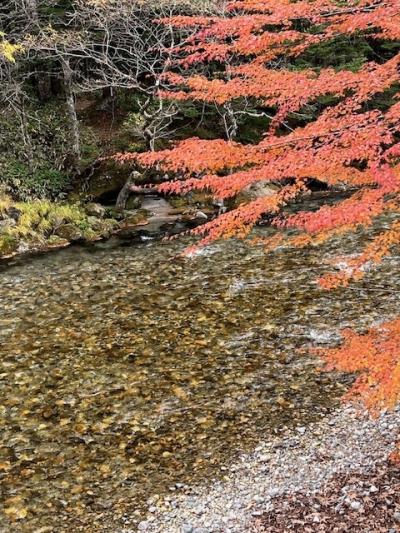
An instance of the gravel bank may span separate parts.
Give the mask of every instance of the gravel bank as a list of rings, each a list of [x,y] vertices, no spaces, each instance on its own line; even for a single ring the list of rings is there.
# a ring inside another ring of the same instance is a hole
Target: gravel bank
[[[250,533],[398,533],[400,524],[400,464],[389,460],[380,464],[364,473],[344,474],[336,474],[315,493],[307,496],[300,491],[286,494],[274,499],[274,508],[259,519],[255,519]]]
[[[400,410],[382,414],[379,419],[373,420],[366,414],[360,414],[352,407],[346,406],[324,420],[306,427],[299,427],[286,434],[261,443],[251,455],[243,455],[238,462],[228,467],[222,480],[196,487],[177,486],[170,496],[162,498],[155,497],[149,500],[149,510],[146,520],[139,523],[138,530],[156,533],[244,533],[250,530],[251,521],[274,508],[274,497],[300,490],[305,494],[313,494],[336,474],[347,472],[367,472],[386,459],[389,452],[393,449],[400,425]]]

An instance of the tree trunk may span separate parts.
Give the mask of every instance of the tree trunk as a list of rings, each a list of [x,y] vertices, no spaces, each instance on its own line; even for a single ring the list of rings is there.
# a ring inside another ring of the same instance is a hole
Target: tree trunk
[[[25,150],[24,154],[27,158],[29,166],[32,170],[34,159],[33,149],[29,132],[25,108],[24,97],[20,95],[19,98],[19,116],[21,131],[21,136],[24,144]]]
[[[64,78],[64,87],[68,119],[69,119],[71,138],[71,153],[74,159],[75,164],[79,161],[81,153],[80,144],[80,140],[79,125],[75,105],[75,99],[72,87],[72,70],[69,63],[69,59],[61,59]]]
[[[140,177],[140,173],[134,170],[130,175],[127,181],[121,190],[117,198],[116,205],[116,209],[120,211],[124,210],[129,197],[132,191],[132,186],[134,186],[134,180]]]

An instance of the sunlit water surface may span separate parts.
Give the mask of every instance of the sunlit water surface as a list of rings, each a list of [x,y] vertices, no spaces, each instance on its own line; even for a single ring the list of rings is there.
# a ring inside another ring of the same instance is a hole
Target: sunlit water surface
[[[280,250],[266,256],[261,248],[234,241],[217,244],[190,259],[171,259],[183,246],[182,240],[171,243],[150,242],[137,246],[101,245],[91,249],[77,247],[4,265],[0,273],[1,428],[0,474],[4,515],[0,518],[0,531],[119,531],[139,518],[149,497],[217,477],[240,452],[252,450],[258,442],[286,427],[293,427],[317,419],[334,407],[344,390],[346,379],[317,371],[315,359],[298,354],[312,344],[336,342],[340,328],[347,326],[363,327],[395,314],[400,278],[398,257],[387,261],[376,273],[352,288],[328,293],[319,290],[314,280],[327,269],[335,242],[322,249]],[[353,251],[354,236],[341,247]],[[355,239],[362,243],[365,236],[361,234]]]

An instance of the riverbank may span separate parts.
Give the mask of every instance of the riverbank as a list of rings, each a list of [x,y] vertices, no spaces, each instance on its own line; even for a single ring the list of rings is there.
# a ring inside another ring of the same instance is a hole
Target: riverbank
[[[14,202],[9,196],[3,195],[0,199],[0,259],[8,259],[20,255],[53,250],[63,248],[75,243],[85,244],[108,239],[114,236],[126,241],[140,241],[146,238],[158,238],[189,229],[207,220],[211,210],[207,210],[208,215],[195,206],[185,205],[181,208],[176,208],[164,199],[155,195],[142,198],[133,196],[130,209],[118,210],[113,207],[94,202],[81,203],[52,202],[45,200],[36,200],[29,202]]]
[[[65,247],[74,242],[91,242],[109,237],[119,226],[118,222],[107,209],[99,204],[91,203],[84,204],[76,203],[58,203],[45,200],[33,200],[29,202],[16,202],[6,195],[1,195],[0,200],[0,258],[4,259],[37,251],[44,251]]]
[[[226,533],[306,531],[342,532],[348,513],[353,515],[353,526],[358,521],[361,528],[356,531],[377,531],[382,529],[362,529],[361,524],[371,525],[371,516],[363,522],[358,515],[366,513],[376,493],[380,491],[372,482],[385,478],[386,462],[389,454],[394,450],[400,421],[400,410],[383,414],[376,420],[350,406],[345,406],[322,421],[299,427],[281,436],[261,442],[253,454],[244,455],[226,471],[223,480],[196,487],[185,487],[184,493],[151,500],[146,519],[139,524],[138,530],[154,533]],[[386,531],[400,519],[400,495],[392,491],[385,511],[381,508],[380,514],[385,520]],[[318,495],[323,498],[330,488],[330,505],[334,505],[332,484],[337,484],[344,480],[341,492],[337,496],[335,511],[331,509],[329,525],[324,525],[322,502],[318,503]],[[358,479],[366,481],[363,490],[354,490]],[[372,481],[368,486],[369,475]]]
[[[76,244],[88,244],[107,240],[114,236],[122,241],[138,243],[151,239],[157,239],[185,232],[214,218],[219,213],[219,207],[208,194],[192,193],[186,196],[164,198],[156,194],[131,195],[124,210],[115,209],[115,203],[103,203],[99,201],[89,201],[84,197],[78,201],[53,202],[48,200],[33,200],[29,202],[16,202],[8,195],[0,193],[0,260],[20,256],[57,250]],[[316,207],[322,202],[333,203],[347,193],[332,191],[314,191],[305,201]],[[263,187],[256,191],[250,189],[246,194],[253,194],[255,198],[261,192],[265,195],[267,188]],[[264,225],[264,221],[260,221],[260,225]]]

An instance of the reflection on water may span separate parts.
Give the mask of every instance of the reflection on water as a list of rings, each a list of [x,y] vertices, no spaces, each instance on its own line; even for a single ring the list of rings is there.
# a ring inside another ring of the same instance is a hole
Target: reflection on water
[[[299,356],[297,351],[312,342],[332,342],[340,326],[371,322],[396,311],[396,291],[400,284],[398,260],[389,260],[371,280],[377,287],[373,292],[365,281],[354,290],[323,293],[313,283],[324,267],[322,259],[330,250],[282,250],[266,256],[261,249],[233,241],[213,246],[213,251],[185,260],[170,260],[183,243],[149,243],[140,246],[86,249],[73,248],[2,268],[0,293],[1,391],[0,419],[1,427],[0,475],[5,513],[0,520],[1,531],[121,531],[126,515],[137,519],[148,497],[173,489],[183,490],[181,485],[220,475],[221,468],[239,452],[253,448],[258,441],[286,426],[301,424],[322,415],[335,404],[343,389],[336,376],[318,373],[313,359]]]

